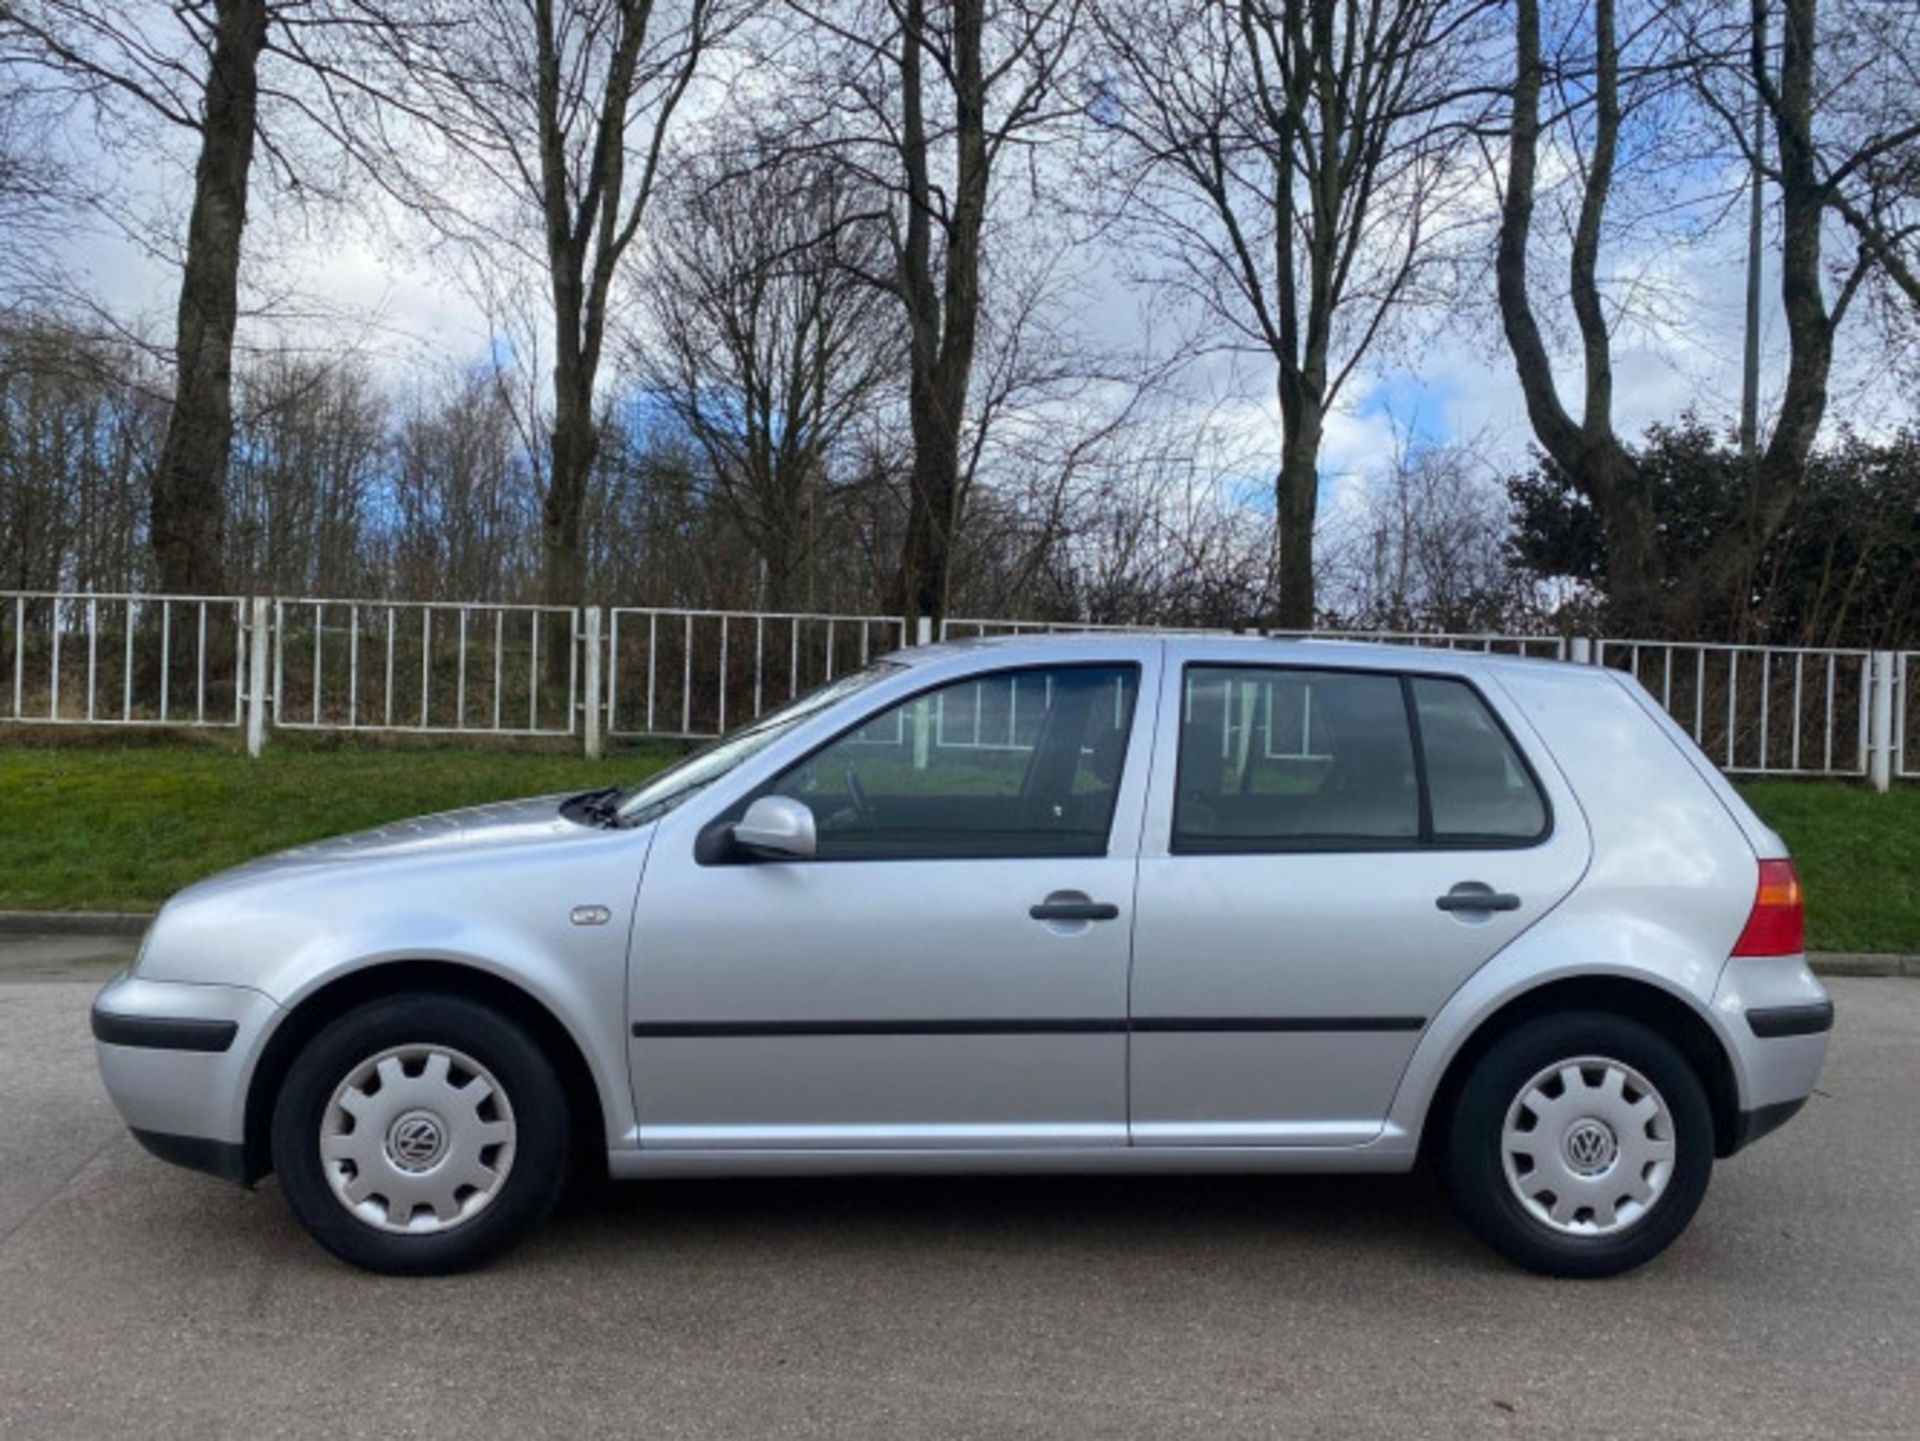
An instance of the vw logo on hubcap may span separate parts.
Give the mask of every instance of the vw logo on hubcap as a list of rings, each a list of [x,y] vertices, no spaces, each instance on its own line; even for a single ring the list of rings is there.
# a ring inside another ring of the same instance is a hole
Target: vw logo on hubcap
[[[1567,1164],[1576,1175],[1593,1176],[1605,1171],[1614,1163],[1618,1148],[1616,1139],[1610,1127],[1595,1118],[1583,1118],[1570,1127],[1564,1138],[1563,1149]]]
[[[386,1150],[396,1166],[409,1171],[423,1171],[431,1168],[439,1159],[445,1147],[445,1130],[438,1117],[426,1111],[411,1111],[396,1119],[389,1130]]]

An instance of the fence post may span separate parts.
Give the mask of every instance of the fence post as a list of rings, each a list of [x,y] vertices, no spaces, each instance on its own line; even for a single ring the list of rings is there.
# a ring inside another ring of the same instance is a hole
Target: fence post
[[[1869,763],[1869,781],[1875,791],[1884,792],[1890,790],[1893,765],[1893,697],[1895,677],[1895,653],[1891,651],[1874,651],[1870,662]]]
[[[583,609],[585,658],[584,671],[584,715],[583,719],[584,753],[588,759],[598,760],[603,756],[601,698],[602,690],[601,651],[602,609],[597,606],[588,606]]]
[[[1577,635],[1570,638],[1569,660],[1577,664],[1591,664],[1593,660],[1593,642],[1589,636]]]
[[[916,624],[914,645],[923,646],[933,643],[933,619],[929,616],[924,615],[917,617]]]
[[[266,697],[269,645],[269,604],[266,597],[254,596],[250,603],[250,630],[247,667],[247,750],[250,757],[260,757],[266,742]]]

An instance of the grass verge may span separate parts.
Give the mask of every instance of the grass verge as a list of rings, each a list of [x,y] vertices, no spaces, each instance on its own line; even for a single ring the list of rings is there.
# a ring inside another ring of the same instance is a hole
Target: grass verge
[[[671,747],[638,748],[597,763],[569,754],[520,750],[279,744],[257,762],[226,746],[173,744],[0,747],[0,909],[148,910],[194,879],[263,853],[404,817],[519,796],[581,789],[644,777],[678,753]],[[1792,848],[1808,890],[1810,945],[1820,950],[1920,953],[1920,789],[1899,789],[1887,796],[1836,783],[1758,782],[1740,789]]]
[[[294,845],[415,815],[514,797],[580,789],[641,778],[675,754],[667,749],[634,750],[595,764],[574,755],[496,750],[348,747],[304,749],[278,745],[256,761],[226,747],[156,746],[0,749],[0,909],[149,910],[192,881],[250,858]]]
[[[1884,796],[1860,787],[1821,782],[1767,781],[1739,786],[1751,805],[1789,844],[1806,891],[1810,947],[1824,951],[1920,953],[1920,789],[1899,786]]]

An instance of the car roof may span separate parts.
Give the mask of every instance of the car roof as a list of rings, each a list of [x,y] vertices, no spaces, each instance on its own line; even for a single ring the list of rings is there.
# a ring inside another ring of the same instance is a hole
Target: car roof
[[[1115,628],[1097,631],[1022,632],[995,636],[960,637],[897,652],[890,658],[912,666],[973,656],[1015,662],[1072,659],[1089,650],[1115,651],[1125,646],[1161,642],[1177,645],[1184,659],[1217,653],[1220,658],[1370,668],[1432,667],[1438,669],[1515,665],[1529,667],[1567,664],[1555,658],[1523,656],[1471,647],[1472,641],[1424,643],[1412,636],[1385,641],[1264,636],[1248,633]],[[1591,672],[1598,668],[1581,665],[1568,668]],[[1482,644],[1495,644],[1506,638],[1490,638]]]

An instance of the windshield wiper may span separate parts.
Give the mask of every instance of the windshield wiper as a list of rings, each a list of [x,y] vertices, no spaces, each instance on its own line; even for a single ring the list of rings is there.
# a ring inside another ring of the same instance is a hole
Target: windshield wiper
[[[622,787],[614,785],[573,795],[562,802],[561,813],[571,819],[580,820],[604,828],[611,828],[617,824]]]

